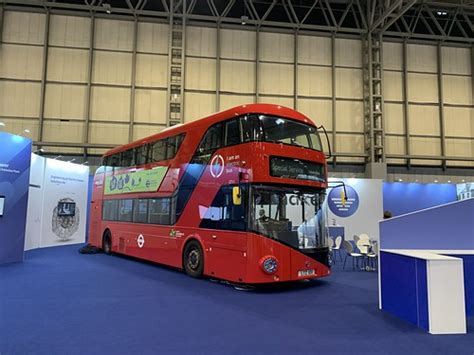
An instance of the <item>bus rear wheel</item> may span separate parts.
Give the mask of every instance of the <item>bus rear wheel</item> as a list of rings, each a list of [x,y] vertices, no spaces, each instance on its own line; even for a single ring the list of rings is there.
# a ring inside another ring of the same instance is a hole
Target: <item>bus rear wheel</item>
[[[107,230],[104,234],[103,238],[103,242],[102,244],[104,253],[108,255],[111,255],[112,253],[112,240],[110,231]]]
[[[185,273],[192,277],[197,278],[202,277],[204,268],[204,255],[202,249],[200,245],[197,241],[193,240],[186,244],[183,254],[183,266]]]

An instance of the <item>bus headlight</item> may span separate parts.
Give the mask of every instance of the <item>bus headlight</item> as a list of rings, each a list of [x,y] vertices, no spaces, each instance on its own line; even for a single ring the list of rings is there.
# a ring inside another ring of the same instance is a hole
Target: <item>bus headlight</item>
[[[275,274],[278,269],[278,262],[276,258],[272,256],[264,256],[260,261],[260,265],[264,272],[268,274]]]

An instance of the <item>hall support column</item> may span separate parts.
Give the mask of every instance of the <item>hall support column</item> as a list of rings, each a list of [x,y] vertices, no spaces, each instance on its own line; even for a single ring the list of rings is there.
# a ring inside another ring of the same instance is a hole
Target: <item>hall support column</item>
[[[363,73],[364,79],[365,132],[366,170],[365,174],[367,178],[387,179],[387,169],[385,153],[385,142],[384,119],[383,110],[384,110],[383,87],[383,39],[382,34],[377,34],[369,33],[364,41],[363,52],[364,50]]]

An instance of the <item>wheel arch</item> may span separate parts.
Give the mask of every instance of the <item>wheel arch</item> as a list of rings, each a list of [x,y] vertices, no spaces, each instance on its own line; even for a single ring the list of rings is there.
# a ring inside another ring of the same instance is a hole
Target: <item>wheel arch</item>
[[[191,234],[186,237],[183,242],[181,248],[181,266],[184,271],[184,255],[185,249],[188,244],[193,241],[195,241],[199,244],[201,248],[203,253],[204,259],[205,260],[207,255],[207,251],[204,245],[202,238],[199,234]],[[206,266],[206,263],[203,264]]]

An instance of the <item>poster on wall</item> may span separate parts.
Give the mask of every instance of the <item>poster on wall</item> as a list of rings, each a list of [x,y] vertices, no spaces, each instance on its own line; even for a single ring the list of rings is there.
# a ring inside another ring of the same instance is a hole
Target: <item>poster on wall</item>
[[[345,239],[352,240],[354,235],[367,234],[372,240],[378,240],[379,236],[379,222],[383,217],[382,180],[376,179],[357,179],[353,178],[345,179],[330,178],[329,182],[336,186],[338,181],[343,181],[345,185],[345,191],[342,186],[337,186],[328,190],[326,201],[328,212],[328,220],[330,226],[339,227],[344,227]]]
[[[457,199],[458,200],[462,200],[472,198],[474,198],[474,183],[468,182],[469,183],[458,184],[456,185]]]
[[[52,159],[46,160],[43,188],[45,197],[43,203],[43,217],[41,239],[41,247],[81,243],[85,242],[86,230],[88,183],[89,168],[85,166],[60,161]]]

